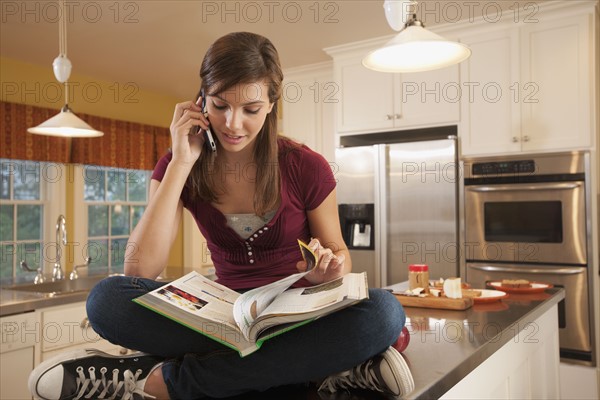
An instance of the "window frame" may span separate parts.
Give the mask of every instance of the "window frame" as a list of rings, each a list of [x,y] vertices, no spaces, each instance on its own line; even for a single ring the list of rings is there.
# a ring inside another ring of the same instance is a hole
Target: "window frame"
[[[40,240],[42,244],[42,257],[41,261],[42,273],[46,276],[50,276],[55,263],[57,259],[56,255],[55,234],[56,236],[55,226],[59,215],[65,215],[66,211],[66,184],[68,173],[66,164],[51,162],[46,162],[31,160],[0,159],[0,163],[35,163],[39,165],[40,169],[39,180],[40,178],[40,200],[30,200],[0,199],[1,205],[12,205],[14,206],[32,204],[40,204],[42,207],[42,227]],[[61,264],[64,272],[65,268],[65,259],[69,252],[62,244],[61,247]],[[20,268],[19,264],[20,260],[15,259],[13,264],[12,277],[13,283],[20,283],[16,281],[16,270]],[[35,273],[30,271],[31,278],[26,281],[33,281]],[[28,265],[33,269],[38,269],[41,265]],[[19,241],[10,240],[14,243],[19,243]],[[55,172],[50,175],[51,168]],[[10,186],[14,191],[14,183]],[[13,224],[18,223],[14,220]],[[13,175],[13,183],[15,178]]]
[[[122,171],[140,171],[135,169],[110,167],[106,166],[99,166],[83,164],[75,164],[73,175],[73,202],[74,220],[83,222],[75,225],[74,230],[76,237],[83,239],[80,245],[80,263],[84,263],[87,252],[85,250],[90,240],[88,222],[88,206],[93,205],[107,205],[109,208],[109,220],[110,218],[110,208],[118,204],[131,207],[136,206],[143,206],[145,211],[148,205],[149,189],[149,185],[151,178],[151,171],[143,171],[147,173],[146,202],[132,201],[128,200],[122,201],[111,201],[107,200],[101,201],[90,201],[85,199],[85,180],[86,168],[98,168],[107,172],[111,170]],[[107,239],[110,247],[111,240],[122,239],[124,235],[112,235],[109,222]],[[109,253],[109,257],[108,274],[119,273],[121,272],[114,271],[110,259],[112,253]],[[128,240],[130,232],[127,237]],[[126,187],[126,193],[128,188]]]

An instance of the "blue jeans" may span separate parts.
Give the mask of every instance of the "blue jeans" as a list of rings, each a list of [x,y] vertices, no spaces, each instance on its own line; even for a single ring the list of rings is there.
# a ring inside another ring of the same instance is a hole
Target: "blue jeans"
[[[275,386],[304,383],[321,379],[331,374],[349,369],[380,353],[396,341],[405,322],[405,315],[401,305],[391,293],[381,289],[370,289],[368,300],[319,319],[266,341],[260,350],[243,358],[235,351],[184,326],[170,320],[131,301],[131,300],[165,284],[147,279],[123,276],[114,276],[101,281],[91,292],[87,301],[87,314],[93,328],[99,335],[111,342],[129,348],[165,357],[162,371],[171,399],[195,399],[205,397],[228,397],[252,391],[263,391]]]

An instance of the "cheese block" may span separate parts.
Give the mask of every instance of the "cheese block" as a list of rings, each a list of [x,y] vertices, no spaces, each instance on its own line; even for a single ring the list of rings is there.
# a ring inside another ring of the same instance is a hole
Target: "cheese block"
[[[444,281],[443,289],[445,296],[451,299],[458,299],[462,298],[461,278],[449,278]]]

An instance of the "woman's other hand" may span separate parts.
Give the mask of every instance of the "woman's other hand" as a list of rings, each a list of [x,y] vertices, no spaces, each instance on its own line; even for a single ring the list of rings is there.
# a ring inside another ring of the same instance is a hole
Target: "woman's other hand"
[[[304,277],[312,284],[318,284],[334,280],[340,277],[344,274],[344,264],[345,258],[344,254],[340,254],[336,255],[331,249],[322,246],[318,239],[312,239],[307,246],[318,256],[318,263],[312,271]],[[304,260],[297,262],[297,269],[301,272],[306,272],[307,264]]]

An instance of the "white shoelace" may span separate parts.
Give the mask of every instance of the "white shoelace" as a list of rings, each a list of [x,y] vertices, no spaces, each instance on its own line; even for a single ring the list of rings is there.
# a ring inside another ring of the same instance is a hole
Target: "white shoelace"
[[[371,359],[364,363],[353,368],[353,369],[328,377],[323,381],[318,390],[327,390],[332,393],[339,389],[360,388],[374,390],[381,392],[384,392],[373,370],[373,360]]]
[[[106,376],[107,368],[103,367],[100,370],[101,376],[97,378],[95,372],[95,367],[88,368],[89,377],[84,376],[84,368],[80,366],[76,369],[78,376],[76,380],[78,391],[77,395],[74,400],[85,399],[106,399],[113,400],[117,398],[125,400],[132,400],[135,393],[143,397],[156,398],[143,391],[137,384],[137,382],[142,370],[138,369],[135,374],[129,370],[125,370],[123,375],[123,380],[119,380],[119,369],[113,369],[112,374],[112,379],[107,380]]]

